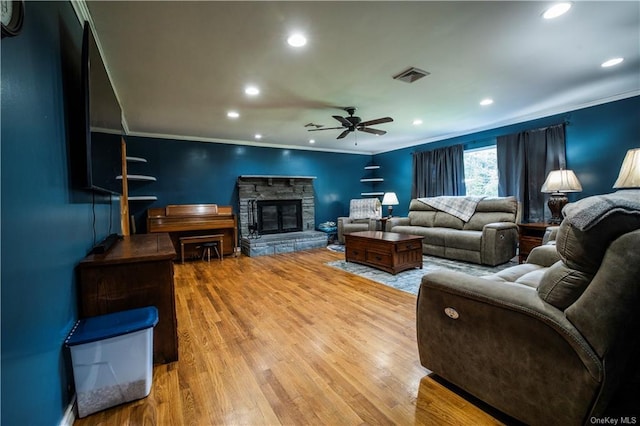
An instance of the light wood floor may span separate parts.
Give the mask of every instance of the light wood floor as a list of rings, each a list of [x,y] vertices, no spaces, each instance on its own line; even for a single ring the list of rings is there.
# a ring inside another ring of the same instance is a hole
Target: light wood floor
[[[415,296],[388,287],[327,266],[326,262],[343,258],[343,254],[318,249],[297,253],[249,258],[244,256],[225,258],[223,262],[189,262],[175,265],[176,303],[178,322],[180,361],[171,364],[154,366],[152,391],[147,398],[110,409],[76,421],[75,425],[255,425],[446,424],[464,425],[501,424],[486,407],[447,388],[419,364],[415,334]]]

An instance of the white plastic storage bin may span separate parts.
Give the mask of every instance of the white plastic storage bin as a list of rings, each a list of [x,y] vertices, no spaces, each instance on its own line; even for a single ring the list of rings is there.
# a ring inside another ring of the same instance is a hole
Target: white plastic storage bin
[[[123,403],[143,398],[149,395],[152,383],[153,351],[153,328],[159,320],[156,307],[147,307],[82,319],[76,323],[65,343],[70,348],[77,399],[79,417],[83,417],[104,409]]]

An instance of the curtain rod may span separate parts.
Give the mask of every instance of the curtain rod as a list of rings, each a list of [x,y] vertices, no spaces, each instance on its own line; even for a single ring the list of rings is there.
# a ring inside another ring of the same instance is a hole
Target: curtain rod
[[[548,125],[543,127],[523,130],[524,131],[528,131],[545,130],[550,127],[556,126],[562,124],[566,126],[572,125],[568,118],[560,122],[553,124]],[[503,134],[497,135],[494,137],[477,140],[473,140],[465,143],[460,143],[460,145],[464,145],[483,142],[485,141],[509,134],[508,132]],[[418,150],[410,152],[409,155],[413,155],[414,153],[421,152],[430,151],[435,150],[433,149],[429,150],[428,148],[424,150]],[[449,146],[454,146],[452,145],[441,147],[441,148],[445,148]],[[435,148],[435,149],[439,149],[439,148]]]

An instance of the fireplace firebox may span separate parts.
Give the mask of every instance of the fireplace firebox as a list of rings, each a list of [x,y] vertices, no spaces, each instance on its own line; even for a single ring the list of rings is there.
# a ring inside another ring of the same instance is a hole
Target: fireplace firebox
[[[261,234],[274,234],[303,231],[302,220],[302,204],[301,200],[257,200],[258,232]]]

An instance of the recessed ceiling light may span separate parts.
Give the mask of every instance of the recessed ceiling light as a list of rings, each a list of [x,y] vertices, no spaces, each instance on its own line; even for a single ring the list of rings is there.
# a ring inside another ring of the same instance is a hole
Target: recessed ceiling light
[[[260,92],[259,88],[255,86],[251,85],[246,87],[245,88],[245,94],[249,95],[250,96],[255,96],[259,94]]]
[[[623,62],[624,58],[618,57],[620,58],[615,58],[608,60],[601,64],[601,67],[609,67],[614,66]]]
[[[543,15],[543,19],[553,19],[559,17],[565,13],[571,8],[572,4],[569,2],[561,2],[563,3],[558,3],[552,6],[545,11]]]
[[[418,126],[416,125],[420,125],[424,122],[420,119],[415,119],[412,124]]]
[[[493,104],[493,99],[488,98],[486,99],[482,99],[484,100],[480,101],[480,105],[485,106],[487,106]]]
[[[235,111],[230,111],[228,112],[227,113],[227,117],[230,118],[239,118],[239,113]]]
[[[306,45],[307,41],[306,37],[303,34],[299,33],[293,33],[287,40],[288,44],[293,47],[301,47],[305,45]]]
[[[255,139],[259,139],[258,140],[262,138],[262,135],[260,134],[256,134],[254,135]]]
[[[315,142],[315,140],[314,139],[310,139],[309,142],[310,144],[314,144]]]

